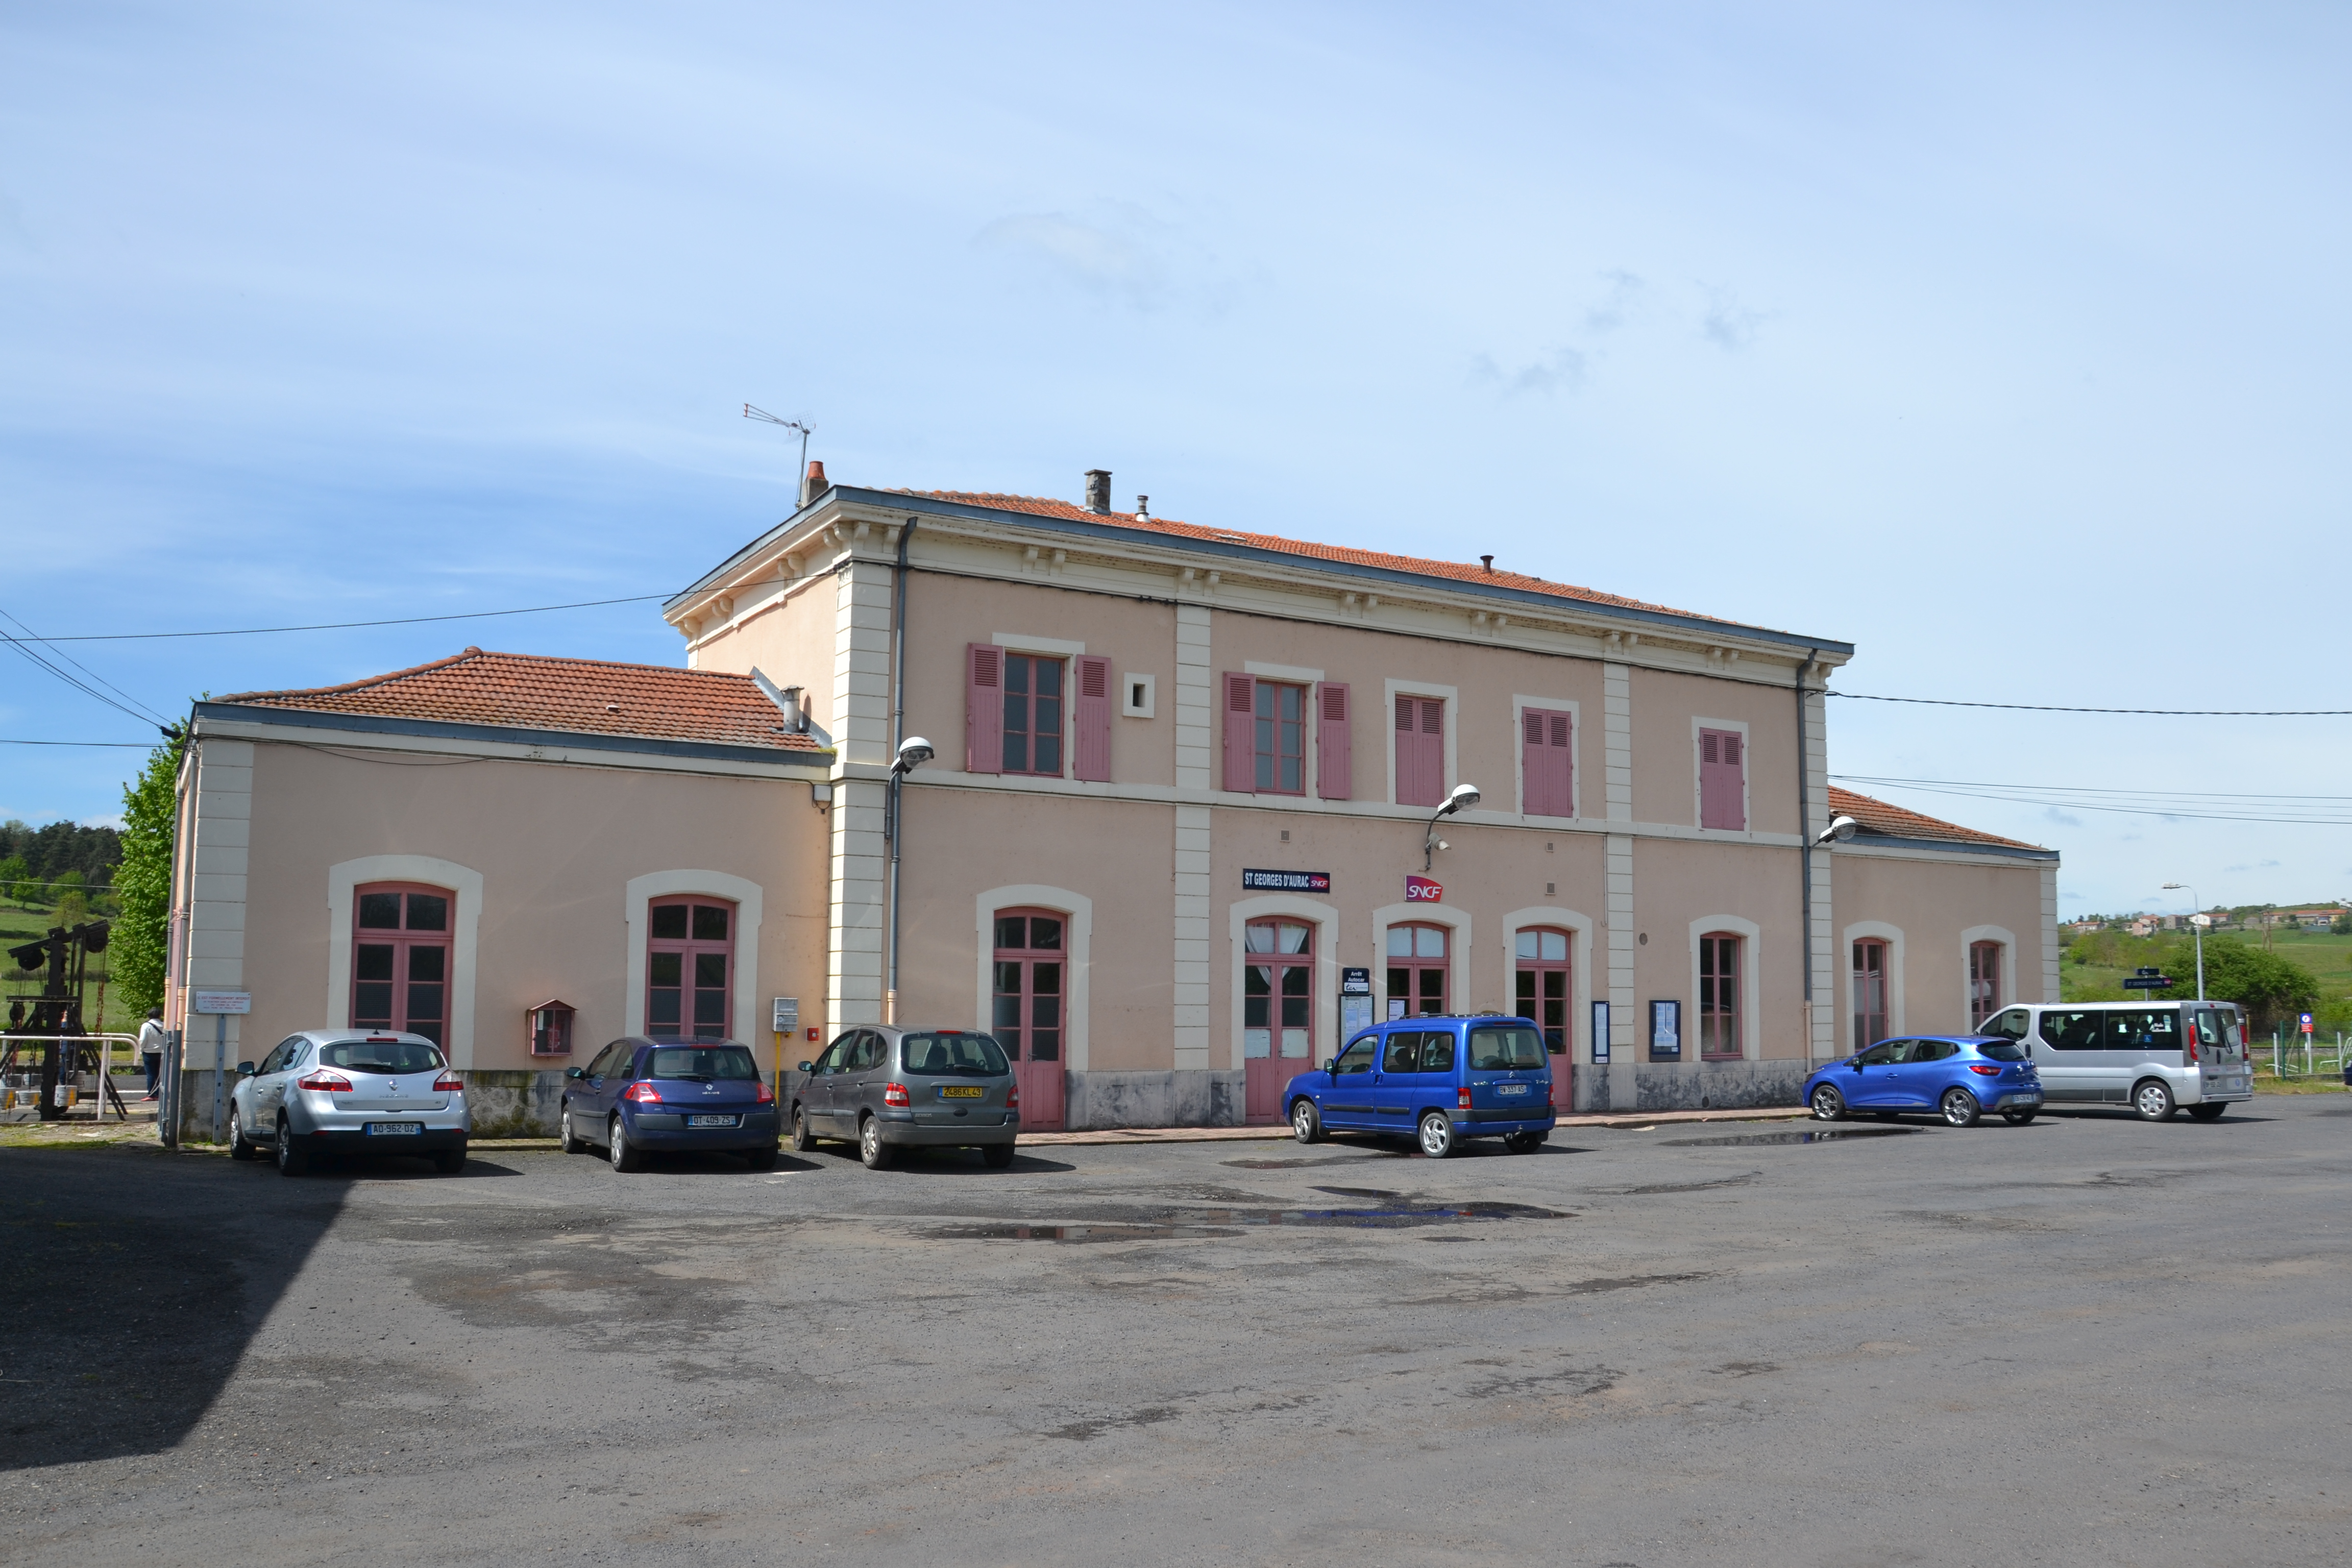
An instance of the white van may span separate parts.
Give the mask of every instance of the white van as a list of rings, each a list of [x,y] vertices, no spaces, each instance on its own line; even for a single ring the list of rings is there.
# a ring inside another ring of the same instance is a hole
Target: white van
[[[2200,1121],[2221,1117],[2228,1103],[2252,1098],[2252,1072],[2237,1005],[2224,1002],[2124,1002],[2012,1005],[1984,1022],[1977,1033],[2011,1038],[2028,1050],[2040,1073],[2047,1110],[2093,1106],[2131,1107],[2146,1120],[2163,1121],[2182,1106]]]

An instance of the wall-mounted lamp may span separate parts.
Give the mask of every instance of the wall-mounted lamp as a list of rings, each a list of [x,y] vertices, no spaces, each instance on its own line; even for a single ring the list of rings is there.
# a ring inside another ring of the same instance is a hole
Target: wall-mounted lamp
[[[1477,804],[1482,798],[1481,792],[1474,785],[1464,784],[1456,786],[1431,818],[1425,836],[1424,847],[1424,873],[1432,868],[1434,850],[1448,847],[1436,838],[1435,827],[1438,821],[1444,817]]]
[[[1833,818],[1827,827],[1812,840],[1813,847],[1827,847],[1833,843],[1841,844],[1850,841],[1859,829],[1859,823],[1850,816],[1840,816]]]

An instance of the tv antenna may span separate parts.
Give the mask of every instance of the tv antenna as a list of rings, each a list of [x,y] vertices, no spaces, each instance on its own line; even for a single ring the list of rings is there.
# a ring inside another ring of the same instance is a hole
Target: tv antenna
[[[798,433],[801,438],[801,458],[796,491],[796,502],[804,500],[807,482],[807,452],[811,430],[803,420],[780,417],[746,402],[743,405],[743,417],[774,425]]]

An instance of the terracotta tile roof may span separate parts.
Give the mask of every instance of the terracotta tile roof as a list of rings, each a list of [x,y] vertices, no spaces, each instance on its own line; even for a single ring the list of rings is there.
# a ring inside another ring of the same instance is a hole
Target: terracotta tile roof
[[[451,722],[761,747],[790,752],[822,751],[809,735],[782,731],[782,716],[747,676],[616,662],[488,652],[470,647],[454,657],[339,686],[305,689],[250,692],[212,699],[215,702]]]
[[[2040,847],[1944,822],[1832,784],[1827,789],[1831,814],[1853,816],[1864,832],[1909,838],[1971,843],[2037,850]]]
[[[1514,589],[1605,605],[1665,614],[1736,626],[1743,624],[1505,570],[1489,570],[1477,563],[1457,563],[1293,540],[1281,536],[1215,528],[1131,513],[1097,513],[1056,499],[975,492],[898,490],[894,492],[990,509],[1086,522],[1131,528],[1182,538],[1229,543],[1318,559]]]

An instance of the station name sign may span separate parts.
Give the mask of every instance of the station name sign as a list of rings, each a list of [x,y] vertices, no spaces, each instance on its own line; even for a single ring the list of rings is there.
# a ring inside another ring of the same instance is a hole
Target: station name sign
[[[1328,872],[1244,868],[1243,874],[1244,889],[1322,893],[1331,891],[1331,879]]]

